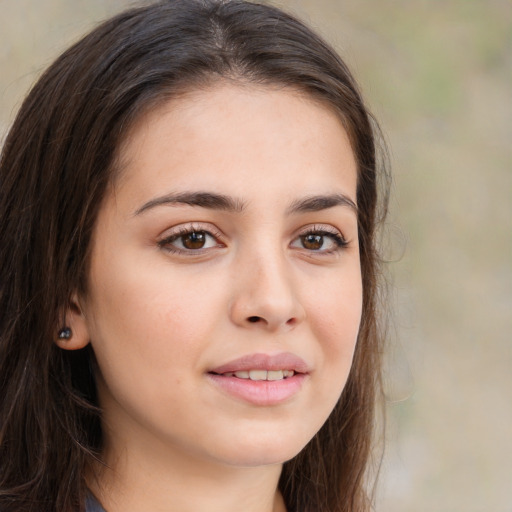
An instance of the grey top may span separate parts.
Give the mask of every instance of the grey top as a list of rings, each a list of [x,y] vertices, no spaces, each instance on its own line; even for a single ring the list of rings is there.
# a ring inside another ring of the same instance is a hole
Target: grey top
[[[106,512],[104,509],[91,493],[89,493],[86,500],[86,506],[85,511],[88,512]]]

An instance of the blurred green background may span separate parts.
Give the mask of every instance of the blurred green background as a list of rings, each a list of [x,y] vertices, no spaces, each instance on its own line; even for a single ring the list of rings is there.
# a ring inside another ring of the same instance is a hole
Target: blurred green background
[[[512,512],[512,89],[512,2],[506,0],[284,0],[273,2],[299,14],[330,40],[350,65],[361,84],[369,105],[380,121],[390,145],[394,181],[391,214],[387,232],[393,247],[389,254],[392,285],[390,303],[395,313],[387,361],[388,426],[386,451],[379,489],[378,512]],[[4,136],[24,95],[45,67],[70,43],[107,16],[134,3],[123,0],[0,0],[0,137]]]

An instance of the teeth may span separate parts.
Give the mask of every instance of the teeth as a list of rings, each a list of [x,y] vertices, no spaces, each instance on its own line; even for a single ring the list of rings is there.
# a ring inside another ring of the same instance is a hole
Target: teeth
[[[242,379],[249,379],[255,381],[263,381],[261,380],[275,381],[280,380],[294,376],[295,372],[292,370],[251,370],[249,371],[245,371],[229,372],[224,374],[224,376],[229,377],[236,377]]]
[[[267,380],[267,373],[269,373],[265,370],[253,370],[249,371],[249,378],[254,381]]]
[[[278,380],[282,380],[283,378],[283,371],[281,370],[277,370],[279,371],[268,371],[267,374],[267,380],[272,381]]]

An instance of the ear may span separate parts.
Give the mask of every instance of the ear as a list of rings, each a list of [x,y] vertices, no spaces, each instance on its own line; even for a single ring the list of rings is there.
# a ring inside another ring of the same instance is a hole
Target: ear
[[[76,350],[84,348],[89,343],[90,339],[86,319],[79,301],[77,294],[74,294],[66,312],[64,317],[65,319],[63,325],[59,326],[55,336],[55,342],[60,349],[71,350]],[[69,329],[69,336],[63,337],[59,336],[62,329]]]

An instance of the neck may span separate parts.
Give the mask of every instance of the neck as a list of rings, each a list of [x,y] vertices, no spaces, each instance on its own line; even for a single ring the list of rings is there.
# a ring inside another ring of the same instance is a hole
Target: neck
[[[108,512],[134,512],[142,510],[151,510],[157,512],[240,512],[287,512],[277,486],[282,467],[280,464],[254,467],[236,467],[223,464],[216,461],[197,457],[192,454],[169,447],[152,449],[147,446],[136,446],[130,445],[129,449],[117,450],[107,450],[104,455],[105,465],[98,465],[91,470],[88,480],[89,487]]]

